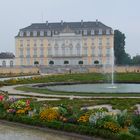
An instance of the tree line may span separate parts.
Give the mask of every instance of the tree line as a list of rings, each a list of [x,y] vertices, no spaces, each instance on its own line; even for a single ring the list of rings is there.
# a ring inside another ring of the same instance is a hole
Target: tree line
[[[137,55],[131,58],[130,54],[126,53],[125,48],[125,41],[126,37],[125,34],[118,30],[115,30],[114,33],[114,48],[115,64],[118,65],[140,65],[140,55]]]

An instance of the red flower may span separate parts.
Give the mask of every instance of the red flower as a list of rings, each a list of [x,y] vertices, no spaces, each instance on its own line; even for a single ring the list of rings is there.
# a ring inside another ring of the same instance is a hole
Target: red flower
[[[0,101],[2,101],[4,97],[4,96],[1,95],[0,97]]]
[[[26,100],[26,106],[30,106],[30,100]]]

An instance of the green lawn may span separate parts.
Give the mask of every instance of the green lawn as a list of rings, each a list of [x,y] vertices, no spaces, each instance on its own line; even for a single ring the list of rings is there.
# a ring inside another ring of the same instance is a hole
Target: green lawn
[[[126,109],[129,111],[127,112],[132,112],[136,109],[135,105],[138,104],[140,104],[140,99],[116,99],[118,98],[110,99],[101,99],[97,98],[99,99],[74,99],[75,100],[64,99],[56,101],[45,101],[35,102],[35,104],[39,107],[40,107],[44,104],[51,105],[49,106],[54,106],[54,107],[59,105],[62,104],[66,105],[75,106],[77,108],[79,108],[89,106],[101,105],[105,104],[112,105],[113,109],[125,110]]]
[[[13,80],[9,80],[2,82],[1,80],[0,84],[7,85],[23,84],[40,83],[57,82],[73,82],[90,83],[107,83],[111,82],[111,74],[107,74],[93,73],[84,73],[82,74],[64,74],[54,75],[42,76],[38,76],[31,78],[23,79]],[[115,82],[123,82],[132,83],[132,82],[136,83],[140,83],[140,73],[115,73],[114,76]]]

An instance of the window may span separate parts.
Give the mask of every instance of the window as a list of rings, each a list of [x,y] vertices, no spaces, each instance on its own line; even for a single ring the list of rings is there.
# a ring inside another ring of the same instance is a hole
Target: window
[[[37,45],[37,39],[34,39],[34,47],[38,46]]]
[[[102,39],[103,38],[99,37],[98,44],[100,46],[102,46]]]
[[[110,57],[107,57],[106,60],[106,64],[110,64]]]
[[[10,67],[13,67],[13,61],[11,59],[10,63]]]
[[[37,57],[37,48],[34,48],[34,56]]]
[[[37,31],[33,31],[33,35],[34,37],[37,36]]]
[[[108,36],[106,39],[106,45],[109,46],[110,46],[110,38]]]
[[[29,58],[30,54],[30,48],[27,48],[27,55]]]
[[[20,47],[23,47],[23,40],[20,40]]]
[[[20,49],[20,57],[23,57],[23,49]]]
[[[40,55],[42,58],[44,54],[43,53],[44,50],[41,46],[40,51]]]
[[[43,57],[41,60],[40,58],[40,65],[43,65],[44,63]]]
[[[54,64],[54,61],[49,61],[49,64],[52,65]]]
[[[87,30],[84,30],[83,33],[83,35],[87,35]]]
[[[83,65],[83,61],[79,61],[78,63],[79,65]]]
[[[70,52],[70,56],[74,55],[73,54],[73,48],[72,43],[69,48]]]
[[[77,56],[80,56],[80,46],[79,46],[75,49],[77,49]]]
[[[98,50],[98,56],[101,57],[102,55],[102,49],[100,47]]]
[[[20,61],[20,65],[23,65],[23,58],[21,58]]]
[[[62,47],[62,56],[65,56],[65,47]]]
[[[110,29],[107,29],[106,32],[107,35],[111,34],[110,33]]]
[[[58,55],[58,47],[56,47],[54,48],[55,52],[55,55],[59,56]]]
[[[30,58],[27,58],[27,65],[30,65]]]
[[[24,33],[23,31],[20,31],[20,36],[23,37]]]
[[[99,29],[99,35],[102,35],[102,29]]]
[[[47,31],[47,36],[51,36],[51,31]]]
[[[2,66],[5,67],[6,67],[6,61],[2,61]]]
[[[66,60],[65,62],[64,60],[64,64],[67,64],[65,65],[69,64],[69,61]]]
[[[26,33],[26,37],[27,35],[29,38],[30,34],[30,31],[27,31]]]
[[[95,50],[96,49],[92,47],[91,49],[92,53],[91,51],[92,55],[93,56],[94,56]]]
[[[49,47],[48,50],[48,56],[51,56],[52,54],[52,48]]]
[[[99,64],[102,64],[102,57],[99,57]]]
[[[86,46],[84,49],[84,55],[87,56],[88,54],[88,48]]]
[[[40,36],[44,36],[44,31],[40,31]]]
[[[95,34],[94,30],[91,30],[91,35],[94,35]]]
[[[110,52],[111,52],[110,48],[106,48],[106,55],[109,56],[110,56]]]
[[[43,46],[43,41],[45,40],[41,39],[40,40],[40,46]]]
[[[28,38],[27,42],[27,46],[30,46],[30,40]]]
[[[100,63],[98,62],[100,61],[96,60],[95,59],[94,64],[98,65]]]

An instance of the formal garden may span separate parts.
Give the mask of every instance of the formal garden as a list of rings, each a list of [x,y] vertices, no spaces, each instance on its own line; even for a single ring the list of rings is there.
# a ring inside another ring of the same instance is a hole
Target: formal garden
[[[117,92],[114,98],[85,98],[80,99],[76,98],[71,99],[69,98],[59,98],[59,100],[53,101],[49,100],[45,101],[37,101],[37,99],[32,97],[16,98],[10,97],[8,93],[1,91],[0,94],[0,119],[15,122],[46,128],[56,129],[61,131],[72,132],[93,137],[100,137],[104,139],[119,140],[140,140],[140,98],[117,98]],[[102,74],[83,74],[81,77],[81,74],[71,74],[67,75],[56,75],[41,77],[33,77],[26,79],[13,79],[1,82],[1,86],[15,85],[22,84],[40,83],[61,82],[74,82],[93,83],[100,82],[98,83],[106,82],[107,76]],[[139,74],[132,74],[116,74],[116,82],[140,82]],[[79,93],[63,93],[50,91],[46,90],[43,94],[51,94],[51,93],[60,95],[64,94],[69,95],[75,95]],[[26,92],[30,91],[30,88],[33,90],[33,88],[25,86],[18,87]],[[109,105],[112,109],[110,109],[104,105]],[[102,96],[98,94],[100,93],[95,93],[96,96]],[[139,94],[133,94],[134,97]],[[131,96],[130,93],[125,95]],[[108,75],[108,77],[108,83],[110,80]],[[105,93],[101,95],[105,97]],[[108,96],[112,93],[106,94]],[[89,96],[84,94],[83,96]]]

